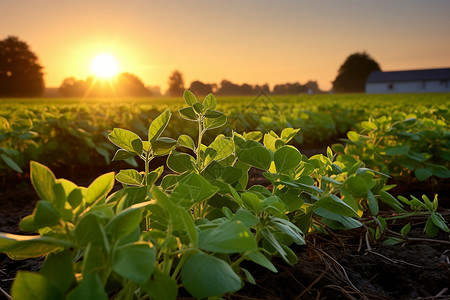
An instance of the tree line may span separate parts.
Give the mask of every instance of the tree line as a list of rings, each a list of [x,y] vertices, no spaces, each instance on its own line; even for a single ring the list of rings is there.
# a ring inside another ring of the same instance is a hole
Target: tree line
[[[0,97],[31,97],[42,96],[45,89],[43,67],[39,62],[37,55],[33,53],[27,43],[14,36],[10,36],[0,42]],[[318,93],[322,92],[315,81],[309,81],[304,84],[298,82],[278,84],[271,89],[268,84],[261,85],[237,84],[225,79],[218,84],[214,83],[205,83],[198,80],[192,81],[189,86],[185,86],[183,76],[180,71],[176,70],[168,78],[168,89],[164,95],[171,96],[180,96],[186,87],[195,94],[204,95],[211,93],[218,95],[255,95],[262,92],[281,95],[285,94]],[[139,77],[131,73],[125,72],[109,80],[102,80],[91,76],[84,80],[71,77],[64,79],[59,89],[59,93],[63,96],[71,96],[75,97],[86,96],[98,97],[117,96],[142,97],[149,96],[161,96],[160,88],[145,86]],[[333,92],[365,92],[365,81],[371,72],[381,70],[377,62],[364,52],[351,54],[339,68],[337,77],[333,82]]]

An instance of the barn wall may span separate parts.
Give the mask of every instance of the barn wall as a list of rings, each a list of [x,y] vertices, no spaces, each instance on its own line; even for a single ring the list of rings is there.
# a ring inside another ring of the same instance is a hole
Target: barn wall
[[[450,92],[450,83],[447,79],[447,81],[412,81],[400,82],[402,81],[394,82],[366,83],[366,93],[369,94],[392,93],[416,93],[439,92]]]

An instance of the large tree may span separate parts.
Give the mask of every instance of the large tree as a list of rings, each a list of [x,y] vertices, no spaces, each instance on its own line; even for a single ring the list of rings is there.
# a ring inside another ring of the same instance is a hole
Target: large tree
[[[13,36],[9,36],[8,38],[0,41],[0,96],[9,97],[26,97],[41,96],[44,90],[43,67],[39,64],[37,56],[32,52],[26,43]]]
[[[170,75],[168,82],[169,86],[169,87],[166,93],[166,95],[173,96],[182,96],[184,92],[184,81],[182,73],[176,70]]]
[[[373,71],[381,71],[379,64],[365,52],[362,53],[355,53],[350,55],[345,61],[339,69],[338,74],[336,78],[333,82],[333,92],[365,92],[365,82],[369,75]]]

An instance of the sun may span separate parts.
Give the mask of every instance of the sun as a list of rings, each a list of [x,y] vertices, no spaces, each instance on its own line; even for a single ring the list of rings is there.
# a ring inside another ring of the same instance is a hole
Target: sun
[[[114,56],[113,56],[109,54],[98,54],[91,62],[91,69],[92,73],[96,76],[104,79],[108,79],[117,75],[118,73],[118,65],[117,61]]]

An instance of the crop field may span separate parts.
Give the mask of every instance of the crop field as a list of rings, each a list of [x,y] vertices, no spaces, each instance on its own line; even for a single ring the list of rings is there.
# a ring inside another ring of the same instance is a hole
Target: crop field
[[[378,299],[376,290],[367,288],[368,282],[355,286],[339,262],[324,251],[323,240],[334,246],[354,243],[353,256],[346,255],[347,263],[359,253],[384,256],[374,250],[384,245],[405,246],[424,241],[434,244],[436,253],[448,247],[450,155],[450,94],[384,95],[321,95],[233,97],[197,97],[188,91],[178,98],[106,99],[1,99],[0,104],[0,183],[9,195],[23,188],[30,182],[36,196],[32,211],[20,216],[20,231],[0,233],[0,252],[15,260],[27,260],[46,257],[39,272],[18,271],[10,290],[14,299],[83,299],[90,295],[97,299],[247,299],[239,292],[248,289],[253,296],[262,271],[276,274],[289,267],[302,266],[302,254],[308,246],[310,256],[322,258],[323,277],[330,271],[343,287],[338,290],[354,299]],[[447,288],[450,273],[447,262],[433,279],[432,296]],[[312,280],[296,290],[294,295],[306,295],[318,281]],[[370,274],[372,285],[381,284],[376,274]],[[337,286],[328,283],[329,295],[333,295]],[[418,231],[425,234],[418,238],[411,235]],[[294,299],[292,294],[284,294],[283,299]]]

